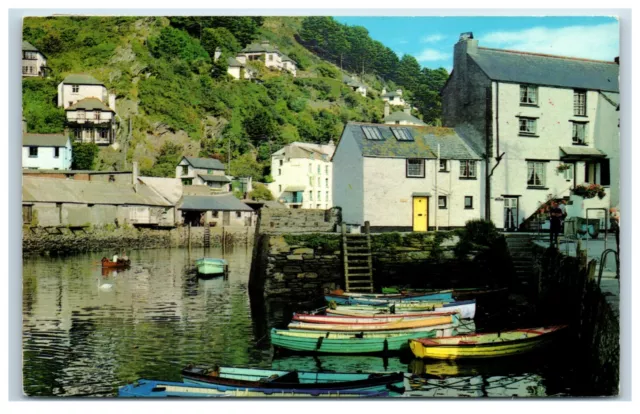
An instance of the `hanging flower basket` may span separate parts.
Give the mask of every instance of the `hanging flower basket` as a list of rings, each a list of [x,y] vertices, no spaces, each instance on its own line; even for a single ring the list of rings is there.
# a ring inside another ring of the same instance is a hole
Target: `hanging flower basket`
[[[561,173],[571,168],[571,165],[569,164],[559,164],[556,168],[557,172]]]
[[[583,197],[587,199],[593,198],[597,196],[601,199],[605,197],[606,193],[604,189],[605,188],[598,184],[583,184],[575,187],[572,191],[574,195]]]

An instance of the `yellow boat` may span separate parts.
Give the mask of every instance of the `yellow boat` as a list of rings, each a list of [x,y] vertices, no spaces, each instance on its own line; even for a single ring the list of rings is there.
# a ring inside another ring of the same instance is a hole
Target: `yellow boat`
[[[514,355],[532,351],[545,345],[554,338],[553,334],[567,327],[565,325],[514,330],[495,333],[481,333],[437,338],[411,339],[409,345],[414,355],[419,358],[446,359],[479,358],[490,358]]]

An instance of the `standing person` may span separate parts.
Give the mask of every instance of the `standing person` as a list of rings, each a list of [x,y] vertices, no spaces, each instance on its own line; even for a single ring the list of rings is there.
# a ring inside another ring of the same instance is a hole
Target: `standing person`
[[[553,201],[551,205],[550,214],[550,247],[558,246],[558,235],[561,230],[561,225],[563,214],[562,210],[558,206],[557,202]]]
[[[611,208],[610,211],[610,227],[611,231],[615,234],[616,241],[616,245],[618,253],[618,255],[620,250],[619,241],[620,226],[619,225],[620,215],[619,211],[615,208]]]

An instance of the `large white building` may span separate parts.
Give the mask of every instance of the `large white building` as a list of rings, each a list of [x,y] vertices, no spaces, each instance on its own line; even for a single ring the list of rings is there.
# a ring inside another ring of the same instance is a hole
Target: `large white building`
[[[488,190],[482,204],[484,217],[490,218],[498,227],[508,230],[525,229],[543,203],[550,199],[564,199],[568,202],[567,211],[570,216],[586,217],[587,209],[617,206],[619,202],[619,91],[618,87],[619,65],[615,62],[606,62],[479,47],[472,33],[464,33],[454,48],[454,63],[453,70],[442,92],[444,125],[468,130],[469,144],[482,156],[487,154],[486,169],[490,174],[482,178]],[[575,187],[582,184],[598,184],[605,187],[606,197],[584,198],[575,194]],[[605,213],[591,209],[590,217]]]
[[[437,228],[444,229],[464,226],[468,220],[480,218],[482,190],[481,181],[483,169],[478,155],[454,129],[426,126],[395,126],[349,122],[345,128],[332,160],[334,179],[334,205],[342,208],[342,218],[345,223],[353,225],[362,225],[368,220],[373,231],[425,231]]]
[[[336,147],[331,141],[328,145],[294,142],[272,154],[271,174],[274,181],[268,185],[275,199],[291,208],[318,209],[327,209],[333,207],[334,201],[332,188],[333,182],[333,175],[331,159]]]
[[[22,152],[22,169],[64,170],[70,170],[72,161],[72,147],[71,142],[68,136],[64,134],[39,134],[23,133]]]

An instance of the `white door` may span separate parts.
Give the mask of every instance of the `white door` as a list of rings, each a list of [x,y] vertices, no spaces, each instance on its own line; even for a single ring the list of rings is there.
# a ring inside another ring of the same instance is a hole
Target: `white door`
[[[518,224],[518,198],[514,197],[504,197],[504,231],[516,231]]]

